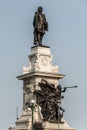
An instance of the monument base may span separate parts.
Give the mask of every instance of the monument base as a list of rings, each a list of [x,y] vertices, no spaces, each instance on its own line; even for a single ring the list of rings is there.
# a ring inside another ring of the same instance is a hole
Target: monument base
[[[44,121],[40,118],[42,117],[38,117],[38,111],[36,112],[34,112],[34,117],[35,117],[33,121],[36,122],[41,122],[43,125],[44,130],[75,130],[75,129],[70,127],[67,122],[63,119],[61,121],[65,123],[51,123],[48,121]],[[28,111],[23,111],[22,115],[21,115],[17,121],[15,123],[15,127],[14,127],[10,130],[31,130],[32,128],[32,115],[30,110]]]
[[[56,123],[52,123],[46,122],[44,123],[45,127],[44,125],[44,130],[75,130],[75,129],[70,127],[64,119],[63,122],[64,120],[64,124]]]
[[[31,54],[29,56],[29,65],[27,67],[23,67],[23,74],[17,77],[19,80],[23,80],[23,112],[21,116],[19,118],[15,123],[15,127],[14,127],[10,130],[31,130],[32,128],[32,113],[31,108],[29,111],[29,109],[26,105],[26,103],[30,103],[30,101],[34,98],[33,93],[36,90],[40,90],[40,88],[39,84],[41,81],[43,79],[50,83],[51,84],[55,85],[55,89],[59,84],[59,79],[65,78],[63,77],[66,75],[60,74],[59,73],[59,66],[54,66],[52,63],[52,59],[53,57],[50,50],[50,47],[46,46],[34,46],[32,47],[31,48]],[[41,113],[41,109],[39,105],[37,104],[34,111],[33,116],[33,122],[41,122],[43,124],[44,130],[75,130],[75,129],[70,127],[64,119],[60,120],[64,122],[65,123],[57,123],[46,121],[43,120],[43,117]],[[36,101],[36,96],[35,99]]]

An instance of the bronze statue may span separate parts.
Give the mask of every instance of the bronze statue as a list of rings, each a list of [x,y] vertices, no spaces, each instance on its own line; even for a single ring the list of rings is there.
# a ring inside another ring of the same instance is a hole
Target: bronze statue
[[[63,112],[65,112],[65,110],[59,105],[61,104],[56,104],[56,102],[55,102],[53,107],[52,108],[51,114],[50,114],[49,118],[49,122],[53,123],[51,122],[60,123],[65,123],[62,121],[61,120],[63,116]]]
[[[61,99],[62,99],[65,97],[61,94],[65,92],[67,88],[75,88],[78,86],[66,87],[62,88],[62,86],[60,85],[56,86],[47,82],[46,80],[42,79],[40,83],[39,82],[40,90],[35,90],[34,93],[36,95],[37,103],[41,108],[41,112],[43,117],[43,120],[51,122],[61,123],[65,123],[61,120],[63,116],[63,114],[65,111],[61,106]]]
[[[57,90],[54,96],[56,96],[59,103],[61,103],[61,99],[65,98],[64,97],[63,95],[62,97],[62,93],[66,91],[67,88],[65,86],[63,89],[61,85],[58,85],[57,88]]]
[[[33,20],[34,34],[34,45],[38,45],[42,46],[42,40],[46,30],[47,32],[48,30],[48,21],[47,23],[45,15],[41,12],[43,12],[43,8],[42,7],[38,7],[37,12],[35,12],[34,19]]]
[[[59,104],[60,96],[60,95],[58,91],[58,88],[55,88],[55,85],[49,83],[45,80],[43,78],[39,84],[41,90],[37,90],[33,93],[36,95],[37,99],[37,104],[40,105],[41,109],[41,112],[43,116],[43,120],[51,122],[58,122],[59,120],[59,123],[63,123],[61,120],[62,116],[63,118],[63,112],[65,111],[62,107],[61,108]]]

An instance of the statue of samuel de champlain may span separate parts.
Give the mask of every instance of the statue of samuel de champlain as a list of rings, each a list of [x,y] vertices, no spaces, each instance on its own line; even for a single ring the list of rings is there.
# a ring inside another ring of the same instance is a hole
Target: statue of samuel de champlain
[[[45,15],[41,12],[43,12],[43,8],[42,7],[38,7],[37,12],[35,12],[34,19],[33,20],[34,34],[34,45],[38,45],[42,46],[42,40],[46,30],[47,32],[48,30],[48,21],[47,23]]]

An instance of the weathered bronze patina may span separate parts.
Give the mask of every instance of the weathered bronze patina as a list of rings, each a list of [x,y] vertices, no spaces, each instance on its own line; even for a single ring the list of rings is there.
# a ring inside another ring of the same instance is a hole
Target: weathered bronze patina
[[[47,32],[48,30],[48,21],[47,23],[45,15],[41,12],[43,12],[43,8],[42,7],[38,7],[37,12],[35,12],[34,19],[33,20],[34,34],[34,45],[38,45],[42,46],[42,40],[46,30]]]
[[[65,110],[60,106],[61,102],[61,98],[62,100],[63,96],[61,96],[61,93],[66,91],[66,88],[62,89],[60,85],[59,86],[55,88],[56,87],[52,84],[49,84],[47,81],[42,79],[41,83],[39,83],[39,85],[41,89],[42,90],[37,90],[33,93],[36,95],[37,99],[37,103],[41,108],[41,112],[43,116],[43,120],[51,122],[56,122],[63,123],[61,120],[62,116],[63,118],[63,113]]]
[[[77,86],[65,87],[63,89],[61,85],[56,86],[47,82],[46,80],[42,79],[40,83],[39,82],[40,90],[35,90],[34,94],[36,95],[37,100],[37,104],[41,107],[41,111],[43,118],[43,120],[55,123],[65,123],[61,120],[63,116],[63,114],[65,111],[61,106],[61,100],[65,97],[61,94],[65,92],[67,88],[77,88]]]

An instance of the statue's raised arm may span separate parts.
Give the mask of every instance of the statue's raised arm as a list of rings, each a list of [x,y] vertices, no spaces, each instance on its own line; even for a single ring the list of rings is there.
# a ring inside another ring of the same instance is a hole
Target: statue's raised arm
[[[38,7],[37,12],[35,12],[34,19],[33,20],[34,34],[34,45],[38,45],[42,46],[42,40],[46,30],[47,32],[48,30],[48,21],[47,23],[45,15],[41,12],[43,12],[43,8],[42,7]]]

